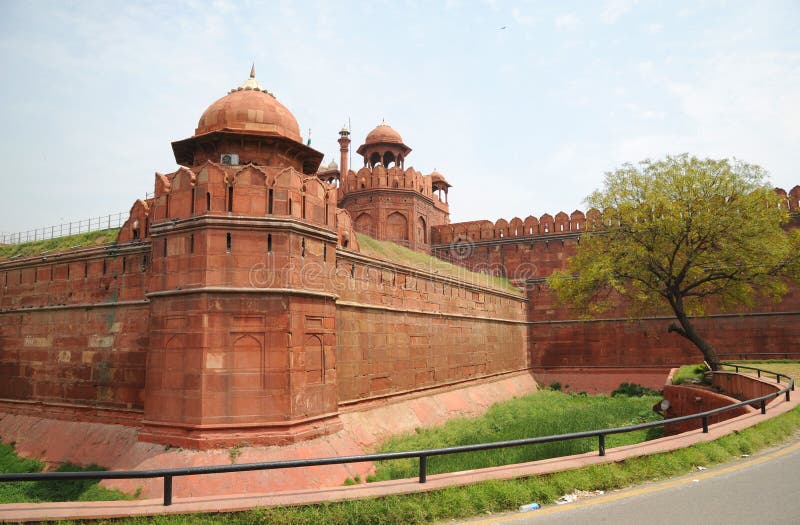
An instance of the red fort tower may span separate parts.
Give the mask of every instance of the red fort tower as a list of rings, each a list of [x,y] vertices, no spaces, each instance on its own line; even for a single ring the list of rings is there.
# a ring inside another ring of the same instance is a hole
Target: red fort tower
[[[415,250],[430,253],[431,244],[430,233],[433,227],[449,224],[449,208],[446,197],[449,185],[441,174],[434,172],[428,175],[423,175],[412,167],[405,168],[405,161],[411,150],[403,141],[399,133],[383,122],[369,133],[357,153],[363,156],[364,165],[357,173],[347,169],[346,156],[349,139],[343,130],[340,140],[342,155],[341,178],[338,196],[338,205],[349,212],[354,221],[355,230],[380,240],[388,240]]]
[[[148,297],[150,304],[150,346],[148,354],[143,429],[139,437],[159,442],[211,446],[218,440],[236,439],[277,443],[308,437],[336,426],[334,298],[329,282],[322,278],[303,278],[306,267],[313,264],[315,277],[327,275],[334,264],[337,241],[335,189],[313,177],[324,155],[303,144],[295,117],[270,93],[261,87],[252,70],[249,80],[206,108],[192,137],[172,144],[179,170],[171,175],[157,175],[149,235],[152,239],[153,260]]]

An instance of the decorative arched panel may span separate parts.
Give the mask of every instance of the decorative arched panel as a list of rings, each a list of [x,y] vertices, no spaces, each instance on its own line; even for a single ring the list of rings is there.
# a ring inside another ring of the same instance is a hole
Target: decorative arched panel
[[[165,344],[162,361],[163,365],[163,379],[162,384],[165,389],[169,389],[180,390],[184,388],[184,377],[185,365],[184,361],[185,343],[183,335],[173,335]]]
[[[354,229],[359,232],[363,233],[372,237],[376,237],[375,224],[375,220],[370,214],[366,213],[361,213],[356,219]]]
[[[232,389],[241,390],[258,390],[264,388],[264,365],[263,346],[261,342],[252,335],[244,335],[239,337],[234,341],[230,372],[231,376],[230,384]]]
[[[304,341],[304,346],[306,373],[306,385],[318,385],[324,383],[324,372],[325,368],[323,344],[322,339],[317,334],[306,334]]]
[[[417,220],[416,241],[426,244],[428,243],[428,238],[427,227],[426,222],[424,218],[420,216]]]
[[[386,225],[387,231],[387,238],[390,240],[408,240],[408,221],[404,215],[398,212],[394,212],[387,217]]]

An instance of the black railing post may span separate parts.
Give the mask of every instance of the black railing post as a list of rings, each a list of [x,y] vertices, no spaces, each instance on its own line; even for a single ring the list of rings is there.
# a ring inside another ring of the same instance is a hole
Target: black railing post
[[[598,435],[599,447],[599,455],[604,457],[606,452],[605,447],[605,436],[604,434],[600,434]]]
[[[757,377],[760,378],[761,376],[761,371],[759,368],[757,371]]]
[[[419,458],[419,483],[424,484],[427,480],[427,456],[421,455]]]
[[[708,416],[706,415],[707,416],[702,416],[702,429],[703,433],[708,433]]]
[[[761,414],[766,414],[766,400],[762,399],[760,402]]]
[[[170,506],[172,503],[172,475],[164,475],[164,506]]]
[[[785,399],[787,402],[790,401],[790,389],[787,389],[785,395]]]

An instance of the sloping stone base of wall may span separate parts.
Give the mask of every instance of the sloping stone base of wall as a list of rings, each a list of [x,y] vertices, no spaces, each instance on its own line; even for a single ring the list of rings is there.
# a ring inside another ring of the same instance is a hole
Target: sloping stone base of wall
[[[338,433],[301,443],[280,447],[252,447],[244,445],[222,450],[193,451],[138,441],[138,429],[130,426],[70,421],[14,414],[0,413],[0,438],[4,443],[15,442],[17,450],[22,456],[39,458],[50,463],[69,461],[81,464],[96,463],[112,470],[133,470],[274,461],[365,454],[385,437],[439,424],[455,417],[480,415],[494,403],[537,391],[537,384],[530,372],[519,372],[487,380],[390,399],[345,407],[340,416],[344,428]],[[368,463],[357,464],[173,478],[173,492],[176,497],[201,496],[310,489],[339,486],[349,477],[359,476],[363,481],[374,467]],[[102,482],[107,486],[130,492],[141,489],[141,497],[161,497],[163,484],[161,478],[150,480],[114,480]]]

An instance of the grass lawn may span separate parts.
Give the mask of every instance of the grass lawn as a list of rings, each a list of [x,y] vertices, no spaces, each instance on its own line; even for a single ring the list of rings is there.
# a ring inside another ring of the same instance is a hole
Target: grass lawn
[[[800,378],[800,360],[726,360],[726,362],[734,363],[761,368],[765,370],[784,374],[796,378]],[[679,384],[692,381],[703,382],[703,375],[706,370],[703,364],[683,365],[673,377],[673,384]],[[739,372],[747,374],[756,374],[756,371],[750,371],[742,368]],[[735,367],[729,366],[723,366],[722,369],[733,371]],[[774,380],[774,376],[767,374],[763,374],[763,377]]]
[[[394,437],[379,445],[378,452],[406,451],[502,441],[631,425],[662,418],[652,411],[652,406],[662,400],[660,396],[627,397],[589,396],[544,390],[536,393],[494,405],[483,417],[454,419],[439,427],[418,430],[415,434]],[[597,438],[583,439],[469,453],[428,457],[428,474],[436,474],[525,462],[548,458],[582,453],[597,449]],[[406,478],[418,475],[418,459],[378,462],[376,474],[369,481]],[[610,448],[660,437],[661,429],[607,436],[606,446]]]
[[[749,361],[732,360],[728,362],[757,367],[774,372],[785,374],[796,379],[800,378],[800,360],[771,360]],[[761,376],[770,379],[774,379],[774,376],[766,373]],[[741,369],[741,373],[755,373],[757,372]],[[734,370],[734,367],[724,367],[725,370]]]
[[[118,227],[106,230],[96,231],[39,241],[34,241],[20,244],[6,245],[0,246],[0,260],[8,259],[14,257],[24,257],[38,255],[44,252],[58,252],[80,247],[92,246],[112,243],[116,241],[119,230]]]
[[[85,501],[134,499],[134,496],[99,486],[97,480],[75,480],[73,481],[41,481],[0,483],[0,503],[17,503],[28,502],[32,503],[66,501]],[[13,445],[0,443],[0,473],[19,473],[40,472],[44,467],[44,463],[35,459],[20,458],[15,451]],[[69,472],[106,470],[96,465],[80,466],[70,463],[64,463],[58,467],[55,471]]]

